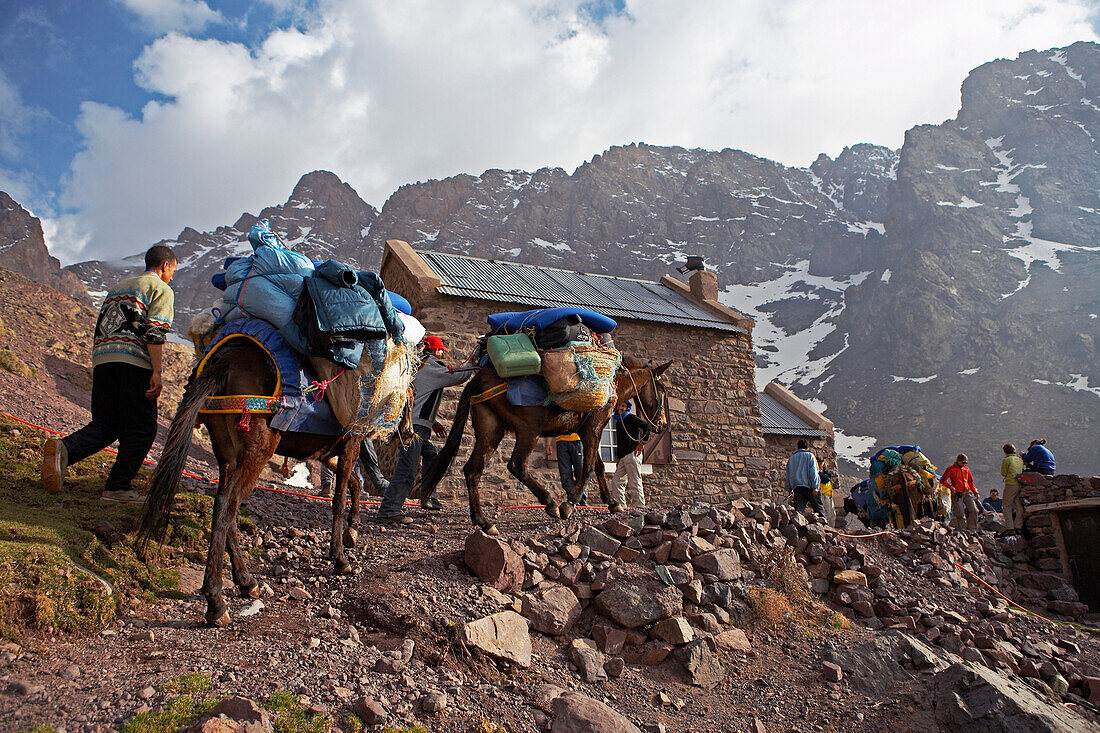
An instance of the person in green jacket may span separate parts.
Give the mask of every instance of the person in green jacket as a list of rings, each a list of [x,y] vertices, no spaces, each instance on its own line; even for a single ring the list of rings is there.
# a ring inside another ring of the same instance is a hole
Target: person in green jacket
[[[1021,488],[1018,481],[1018,477],[1024,470],[1023,460],[1017,455],[1015,446],[1007,442],[1003,447],[1004,457],[1001,464],[1000,473],[1004,477],[1003,514],[1007,533],[1020,533],[1023,528],[1024,509],[1021,496]]]

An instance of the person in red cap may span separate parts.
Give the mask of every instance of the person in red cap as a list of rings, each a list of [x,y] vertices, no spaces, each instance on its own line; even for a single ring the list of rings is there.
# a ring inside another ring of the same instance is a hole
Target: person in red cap
[[[422,341],[427,354],[414,380],[415,395],[412,406],[413,426],[416,437],[408,442],[402,449],[388,487],[384,492],[375,521],[384,524],[409,524],[413,518],[403,515],[403,507],[421,464],[424,476],[429,473],[439,451],[429,440],[433,431],[442,437],[446,435],[445,428],[435,422],[444,389],[467,381],[473,374],[474,370],[456,373],[441,360],[448,350],[440,336],[428,335]],[[436,485],[422,485],[421,490],[421,508],[437,512],[442,506],[435,494]]]

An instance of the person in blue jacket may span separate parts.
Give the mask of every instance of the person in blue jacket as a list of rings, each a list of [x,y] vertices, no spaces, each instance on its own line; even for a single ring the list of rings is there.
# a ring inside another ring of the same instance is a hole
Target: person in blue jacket
[[[1055,460],[1052,454],[1045,446],[1045,439],[1031,441],[1028,451],[1021,456],[1024,463],[1026,471],[1036,472],[1048,477],[1052,477],[1056,471]]]
[[[794,506],[797,512],[803,512],[808,502],[812,507],[814,512],[820,516],[824,517],[824,510],[820,495],[820,481],[819,468],[816,459],[808,449],[809,445],[807,440],[801,438],[797,444],[798,449],[788,460],[786,468],[786,489],[794,493]]]

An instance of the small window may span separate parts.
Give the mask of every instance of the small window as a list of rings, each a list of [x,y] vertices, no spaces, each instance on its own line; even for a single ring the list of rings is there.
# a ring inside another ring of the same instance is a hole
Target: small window
[[[613,427],[613,420],[610,420],[600,436],[600,455],[602,460],[606,463],[615,463],[614,453],[615,437]]]

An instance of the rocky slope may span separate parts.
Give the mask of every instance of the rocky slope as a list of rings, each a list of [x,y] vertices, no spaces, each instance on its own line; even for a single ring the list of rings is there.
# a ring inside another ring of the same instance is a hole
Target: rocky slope
[[[70,296],[86,299],[87,293],[81,280],[72,273],[62,269],[59,260],[51,256],[45,244],[41,221],[32,215],[6,193],[0,190],[0,266],[22,273],[29,278]]]
[[[286,204],[261,211],[280,234],[315,257],[331,256],[364,266],[376,265],[385,239],[402,238],[417,247],[596,272],[658,278],[689,254],[702,254],[718,272],[725,302],[757,319],[758,383],[780,378],[802,396],[818,401],[841,428],[840,452],[854,457],[877,443],[919,441],[940,465],[960,450],[969,451],[983,487],[995,482],[999,444],[1048,437],[1062,468],[1085,474],[1096,469],[1085,439],[1096,430],[1100,392],[1100,298],[1094,285],[1100,272],[1100,205],[1098,194],[1100,107],[1090,90],[1100,85],[1100,47],[1081,44],[984,64],[965,79],[958,118],[910,130],[900,151],[857,143],[833,159],[823,154],[807,168],[792,168],[736,150],[710,151],[635,144],[611,148],[570,173],[555,167],[532,172],[495,170],[403,186],[376,212],[329,172],[305,175]],[[177,287],[183,313],[217,302],[208,280],[226,256],[248,252],[243,236],[254,217],[245,214],[236,224],[203,234],[187,229],[173,242],[185,259]],[[71,268],[96,292],[117,275],[105,263],[84,263]]]

